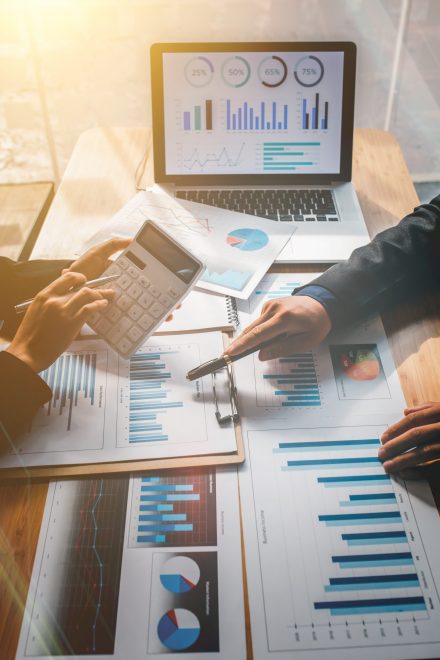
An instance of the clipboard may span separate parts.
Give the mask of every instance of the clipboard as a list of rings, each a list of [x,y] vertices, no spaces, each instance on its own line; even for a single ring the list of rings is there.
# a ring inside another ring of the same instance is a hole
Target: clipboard
[[[232,452],[211,454],[206,455],[202,454],[180,457],[174,457],[134,460],[112,461],[78,464],[23,467],[0,468],[0,482],[25,481],[32,481],[63,478],[92,477],[98,475],[119,475],[157,471],[206,467],[213,466],[236,465],[244,462],[245,455],[240,423],[238,417],[236,406],[236,389],[232,373],[228,374],[231,410],[231,414],[224,417],[231,418],[236,440],[236,450]],[[221,418],[216,400],[214,378],[213,380],[213,390],[217,419]],[[230,336],[223,332],[222,337],[225,348],[230,340]],[[184,334],[193,334],[191,331]],[[160,334],[165,337],[165,333]]]

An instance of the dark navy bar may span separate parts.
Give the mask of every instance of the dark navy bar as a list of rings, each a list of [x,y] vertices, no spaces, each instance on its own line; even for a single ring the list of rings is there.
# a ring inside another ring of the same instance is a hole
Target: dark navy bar
[[[330,578],[328,582],[332,585],[363,584],[369,583],[392,582],[397,582],[418,581],[418,577],[416,573],[407,573],[405,574],[384,575],[372,576],[346,577],[347,578]]]
[[[376,499],[380,500],[383,499],[396,500],[396,497],[394,493],[384,493],[382,494],[370,494],[350,495],[349,497],[350,501],[355,501],[372,500]]]
[[[399,518],[402,516],[398,510],[397,512],[377,512],[369,513],[347,514],[318,515],[319,521],[346,520],[360,520],[382,518]]]
[[[336,563],[348,563],[362,561],[368,561],[370,560],[375,561],[382,560],[405,559],[412,559],[412,556],[410,552],[406,552],[404,553],[384,553],[368,554],[352,555],[332,556],[332,561]]]
[[[390,531],[388,532],[354,533],[344,533],[341,535],[343,540],[352,540],[373,539],[396,538],[407,538],[406,532],[402,531]]]
[[[327,483],[361,481],[372,481],[377,480],[390,481],[390,476],[386,474],[379,475],[360,475],[352,476],[330,477],[318,477],[318,483]],[[359,459],[356,459],[356,462],[359,462]]]
[[[425,602],[423,596],[417,596],[413,597],[392,598],[376,599],[355,600],[339,601],[317,602],[314,603],[315,609],[331,609],[357,607],[368,607],[392,605],[407,605],[424,604]]]

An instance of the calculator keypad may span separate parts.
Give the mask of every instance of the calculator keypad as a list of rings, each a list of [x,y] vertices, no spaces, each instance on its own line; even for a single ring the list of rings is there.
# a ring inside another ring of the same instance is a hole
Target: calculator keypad
[[[120,275],[110,286],[114,289],[114,298],[104,312],[95,312],[87,323],[102,336],[123,356],[131,354],[145,335],[157,324],[157,320],[166,314],[173,306],[179,297],[179,293],[171,287],[164,291],[153,285],[149,279],[125,257],[121,257],[108,268],[105,274],[112,275]]]

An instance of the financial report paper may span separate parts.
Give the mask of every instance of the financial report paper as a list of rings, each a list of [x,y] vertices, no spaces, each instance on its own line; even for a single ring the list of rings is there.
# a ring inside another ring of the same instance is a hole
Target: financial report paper
[[[222,334],[213,332],[151,337],[128,361],[118,357],[102,339],[76,341],[42,376],[52,389],[52,399],[39,411],[27,433],[15,442],[15,451],[0,457],[0,467],[75,464],[222,453],[236,451],[236,439],[233,427],[220,427],[216,421],[211,379],[207,377],[190,383],[186,378],[187,370],[223,352]],[[227,385],[220,376],[221,381],[217,390],[220,400],[219,405],[227,408],[230,402]]]
[[[225,660],[245,658],[244,614],[237,474],[235,470],[206,469],[152,474],[146,476],[54,482],[50,484],[16,658],[74,658],[112,660],[143,660],[147,658],[217,658]]]
[[[227,210],[186,200],[178,199],[163,193],[148,191],[137,193],[106,225],[104,229],[97,232],[84,247],[89,247],[108,239],[109,235],[133,237],[147,219],[153,220],[185,246],[203,262],[206,269],[197,283],[198,287],[210,291],[243,299],[247,299],[287,242],[295,231],[294,223],[278,223],[255,216]]]
[[[386,474],[377,456],[381,435],[388,425],[401,417],[405,403],[381,321],[378,317],[331,335],[319,348],[261,364],[255,354],[236,363],[235,368],[247,460],[239,474],[254,659],[349,660],[356,656],[366,660],[434,658],[440,657],[440,566],[438,560],[440,537],[438,515],[428,484],[401,480]],[[256,318],[266,300],[291,293],[292,289],[306,283],[306,277],[294,275],[266,276],[247,303],[240,303],[242,325]]]

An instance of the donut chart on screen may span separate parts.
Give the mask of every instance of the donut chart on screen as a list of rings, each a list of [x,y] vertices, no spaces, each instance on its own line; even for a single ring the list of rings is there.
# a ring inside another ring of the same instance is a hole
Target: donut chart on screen
[[[180,651],[188,648],[196,642],[200,634],[200,624],[198,619],[191,611],[181,608],[175,608],[165,613],[161,618],[158,625],[157,632],[161,643],[168,648],[174,651]]]
[[[160,580],[164,588],[174,593],[184,593],[190,591],[196,587],[200,578],[200,569],[197,563],[191,558],[184,556],[178,556],[167,560],[162,569],[160,575]]]
[[[252,228],[239,228],[228,233],[226,240],[231,247],[244,251],[255,251],[263,248],[269,243],[269,238],[265,231]]]

